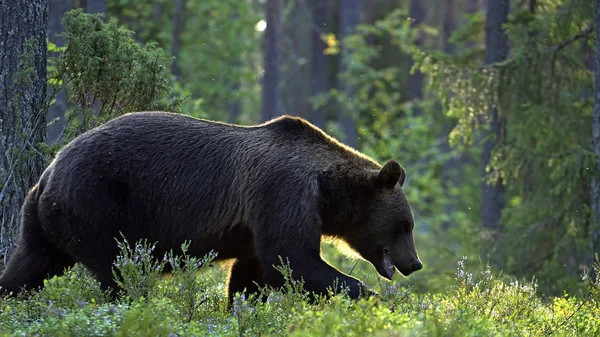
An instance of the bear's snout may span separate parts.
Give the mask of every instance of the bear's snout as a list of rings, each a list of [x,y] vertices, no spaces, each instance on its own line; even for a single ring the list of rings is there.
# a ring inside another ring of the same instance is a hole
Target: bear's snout
[[[399,259],[399,263],[396,264],[397,269],[405,276],[408,276],[414,272],[415,272],[423,268],[422,262],[416,257],[414,255],[410,254],[411,256],[404,257]]]
[[[418,270],[422,269],[423,265],[422,265],[421,261],[418,261],[417,259],[417,261],[413,263],[411,268],[412,270],[412,272],[418,271]]]

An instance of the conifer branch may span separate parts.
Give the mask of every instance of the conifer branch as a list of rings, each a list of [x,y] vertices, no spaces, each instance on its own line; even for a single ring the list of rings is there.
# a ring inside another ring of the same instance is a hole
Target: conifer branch
[[[569,45],[573,43],[577,40],[581,38],[587,38],[588,34],[592,32],[594,29],[592,25],[591,25],[579,33],[574,35],[569,39],[565,41],[562,42],[555,47],[554,53],[557,53],[564,48]]]
[[[551,59],[551,77],[554,77],[555,71],[555,66],[558,53],[563,49],[569,45],[582,38],[587,38],[587,35],[593,31],[593,25],[591,25],[582,31],[574,35],[569,39],[564,41],[557,45],[555,47],[552,52]]]

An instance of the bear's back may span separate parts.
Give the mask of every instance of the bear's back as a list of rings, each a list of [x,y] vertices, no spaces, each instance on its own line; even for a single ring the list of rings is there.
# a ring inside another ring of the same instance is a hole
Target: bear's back
[[[244,173],[256,169],[260,170],[301,168],[305,170],[322,170],[331,165],[339,164],[376,169],[380,167],[375,161],[332,138],[319,129],[301,118],[286,116],[282,116],[262,124],[253,126],[242,126],[199,119],[183,115],[163,112],[136,112],[116,118],[79,136],[61,150],[55,161],[60,165],[67,165],[69,171],[76,171],[80,168],[112,171],[120,175],[138,174],[138,170],[145,170],[156,174],[161,171],[194,170],[198,167],[227,171],[227,167],[236,167],[239,173]]]
[[[155,112],[129,114],[115,119],[80,136],[64,148],[42,178],[47,187],[43,197],[47,205],[60,204],[65,212],[76,214],[81,218],[109,218],[107,208],[117,215],[122,214],[139,222],[139,227],[158,228],[164,232],[161,237],[184,234],[170,232],[186,223],[195,223],[184,236],[189,236],[198,228],[218,231],[233,224],[250,222],[251,218],[269,213],[275,202],[285,201],[292,205],[317,192],[317,175],[334,165],[364,168],[377,168],[377,163],[341,144],[304,120],[285,116],[260,125],[247,127],[195,119],[181,115]]]
[[[349,165],[375,169],[379,169],[380,165],[372,159],[356,150],[342,143],[312,124],[301,118],[284,115],[263,124],[259,126],[270,130],[273,139],[280,143],[287,144],[296,149],[290,151],[293,153],[303,153],[307,156],[307,160],[315,161],[322,165],[329,166],[333,164],[345,163]]]

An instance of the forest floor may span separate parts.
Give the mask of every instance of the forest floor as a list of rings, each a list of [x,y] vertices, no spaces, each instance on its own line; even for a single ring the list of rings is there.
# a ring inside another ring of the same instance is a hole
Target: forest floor
[[[219,266],[209,267],[208,260],[200,260],[188,257],[178,259],[171,256],[162,261],[153,261],[143,249],[137,249],[118,261],[118,267],[123,277],[121,283],[125,291],[111,301],[100,289],[99,285],[84,268],[77,266],[62,276],[47,281],[43,290],[31,293],[25,297],[0,299],[0,336],[294,336],[575,336],[600,336],[600,285],[587,280],[587,296],[544,297],[538,294],[535,283],[502,280],[486,268],[476,273],[468,273],[460,263],[450,290],[442,292],[420,292],[407,285],[404,280],[378,283],[375,290],[380,294],[380,298],[352,300],[343,294],[321,299],[311,304],[301,290],[301,282],[287,282],[285,289],[265,291],[263,301],[237,296],[232,309],[227,309],[225,294],[226,268]],[[174,273],[165,277],[153,272],[160,263],[171,263],[175,266]],[[288,276],[289,268],[281,267],[281,272]]]

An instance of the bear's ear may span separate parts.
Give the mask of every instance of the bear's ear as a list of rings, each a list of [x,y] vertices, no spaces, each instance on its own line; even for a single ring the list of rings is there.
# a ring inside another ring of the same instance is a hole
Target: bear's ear
[[[405,180],[406,174],[405,170],[400,165],[400,164],[393,160],[390,160],[383,166],[379,172],[377,179],[379,183],[383,186],[392,189],[398,182],[402,187]]]

